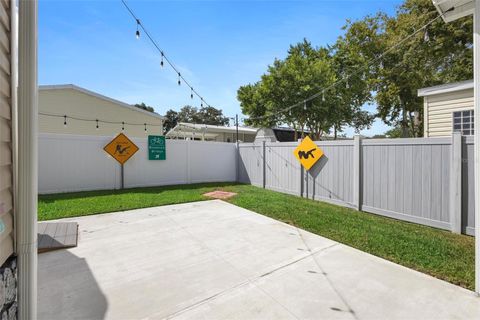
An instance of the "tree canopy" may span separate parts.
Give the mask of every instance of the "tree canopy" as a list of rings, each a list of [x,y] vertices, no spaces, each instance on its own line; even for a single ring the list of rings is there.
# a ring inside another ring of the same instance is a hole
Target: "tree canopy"
[[[472,42],[472,17],[466,17],[447,24],[442,21],[430,0],[405,0],[391,17],[381,11],[357,21],[347,21],[343,28],[344,34],[333,44],[327,47],[315,47],[306,39],[290,47],[286,59],[275,59],[258,82],[240,87],[237,94],[243,113],[250,117],[245,123],[262,126],[286,124],[298,130],[308,129],[315,138],[333,132],[335,136],[347,126],[360,130],[371,125],[375,117],[400,130],[403,136],[417,137],[423,135],[423,100],[416,95],[419,88],[472,78],[473,63]],[[375,104],[378,110],[374,115],[363,110],[364,104]],[[312,95],[316,95],[314,99],[308,100]]]
[[[210,106],[206,106],[199,109],[192,106],[187,105],[183,107],[178,112],[171,109],[166,112],[165,116],[166,120],[165,120],[163,125],[164,129],[164,133],[166,133],[177,125],[178,122],[184,122],[196,124],[203,124],[225,126],[229,124],[229,118],[223,115],[223,111]]]
[[[142,101],[139,105],[138,103],[134,105],[136,107],[140,109],[154,113],[155,112],[153,107],[147,105],[143,102]]]

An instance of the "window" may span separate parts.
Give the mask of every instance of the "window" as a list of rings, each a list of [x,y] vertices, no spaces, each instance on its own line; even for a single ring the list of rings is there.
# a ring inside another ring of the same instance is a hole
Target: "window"
[[[464,111],[461,111],[453,112],[453,131],[456,132],[461,132],[463,136],[464,135],[473,135],[474,133],[474,110],[468,110]]]

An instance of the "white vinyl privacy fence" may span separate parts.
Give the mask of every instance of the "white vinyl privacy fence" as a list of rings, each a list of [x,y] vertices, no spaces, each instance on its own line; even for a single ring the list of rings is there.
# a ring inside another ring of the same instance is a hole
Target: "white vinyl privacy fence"
[[[166,140],[166,160],[148,161],[148,151],[147,138],[132,138],[131,140],[139,147],[139,151],[124,164],[125,188],[210,182],[236,181],[236,145],[231,143],[193,141],[183,140]],[[106,189],[120,189],[121,175],[120,165],[103,150],[104,146],[111,141],[113,137],[48,134],[39,134],[39,194]]]
[[[244,143],[239,145],[239,181],[277,191],[342,205],[385,216],[453,231],[474,235],[473,170],[473,139],[455,134],[453,137],[441,138],[395,139],[359,139],[339,141],[319,141],[315,143],[324,151],[325,156],[308,172],[302,170],[293,153],[298,143],[272,143],[252,144]]]
[[[232,143],[179,140],[166,140],[167,155],[164,161],[148,161],[147,138],[132,138],[133,142],[139,146],[139,150],[124,166],[125,188],[211,182],[229,182],[238,181],[281,192],[336,204],[402,220],[474,235],[474,209],[473,138],[456,135],[452,137],[405,139],[360,139],[337,141],[321,141],[315,142],[326,154],[309,172],[302,170],[293,153],[298,143],[240,143],[238,148]],[[121,166],[102,149],[114,137],[83,136],[50,134],[39,134],[39,194],[107,189],[119,189],[121,184]]]

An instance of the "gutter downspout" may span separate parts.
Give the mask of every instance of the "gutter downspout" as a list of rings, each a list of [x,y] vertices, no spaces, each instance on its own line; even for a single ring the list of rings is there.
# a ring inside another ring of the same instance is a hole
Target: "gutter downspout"
[[[13,168],[13,214],[14,232],[16,232],[16,208],[18,192],[17,190],[18,180],[18,170],[17,166],[18,162],[18,102],[17,98],[18,76],[18,5],[12,0],[10,7],[11,23],[10,27],[11,33],[10,60],[11,58],[11,94],[12,116],[12,150],[13,154],[12,158]],[[14,236],[14,252],[17,252],[16,241],[18,240]]]
[[[476,0],[473,18],[474,22],[473,32],[474,52],[474,130],[474,168],[475,176],[474,180],[475,184],[475,245],[475,292],[480,296],[480,126],[480,64],[480,1]]]
[[[38,167],[38,97],[37,74],[37,13],[38,5],[37,0],[19,0],[19,40],[18,79],[19,83],[18,90],[18,167],[17,228],[18,282],[18,319],[23,320],[37,319],[37,211]]]

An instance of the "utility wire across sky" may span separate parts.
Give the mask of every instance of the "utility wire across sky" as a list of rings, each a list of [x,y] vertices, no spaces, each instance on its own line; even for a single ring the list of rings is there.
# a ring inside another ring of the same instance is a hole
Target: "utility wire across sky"
[[[161,49],[159,45],[151,35],[148,31],[145,26],[142,22],[126,2],[125,0],[121,0],[122,3],[127,10],[135,21],[137,26],[136,32],[135,34],[138,40],[141,36],[140,28],[146,36],[150,41],[155,48],[160,54],[160,64],[162,68],[164,66],[165,62],[174,70],[178,78],[177,82],[179,86],[183,82],[186,86],[190,88],[190,98],[193,99],[195,94],[200,100],[200,106],[203,108],[204,104],[210,108],[212,106],[202,97],[198,91],[194,89],[192,85],[188,82],[171,60],[166,56],[165,51]]]

